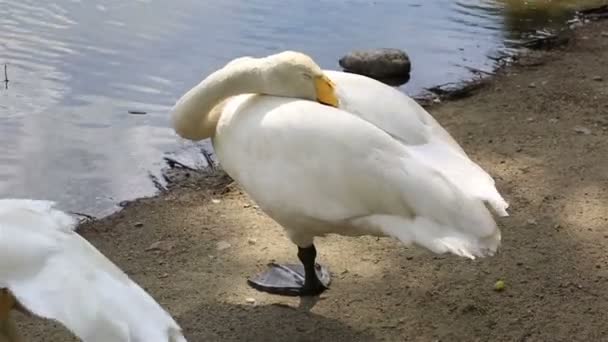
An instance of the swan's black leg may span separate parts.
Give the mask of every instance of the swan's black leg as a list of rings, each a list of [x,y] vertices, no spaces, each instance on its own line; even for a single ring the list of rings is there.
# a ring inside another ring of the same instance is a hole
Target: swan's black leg
[[[321,266],[315,263],[317,253],[314,244],[309,247],[305,248],[298,247],[298,258],[302,263],[304,267],[304,284],[301,289],[301,295],[305,295],[312,296],[317,295],[323,292],[327,287],[322,283],[317,274],[317,268],[321,269]]]
[[[249,284],[258,290],[275,294],[291,296],[313,296],[321,294],[328,286],[330,282],[330,276],[328,271],[320,265],[315,263],[316,255],[316,249],[314,245],[309,246],[311,247],[303,248],[298,247],[298,257],[302,264],[296,265],[282,265],[271,263],[268,271],[253,278],[248,280]]]

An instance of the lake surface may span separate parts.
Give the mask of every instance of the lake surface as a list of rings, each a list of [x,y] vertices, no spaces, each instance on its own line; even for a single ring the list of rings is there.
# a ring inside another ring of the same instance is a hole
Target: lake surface
[[[202,144],[187,143],[178,138],[169,126],[168,111],[178,98],[206,75],[233,58],[245,55],[261,56],[288,49],[307,52],[324,68],[338,68],[337,59],[353,49],[381,47],[403,48],[410,56],[413,67],[411,80],[401,88],[410,95],[418,94],[424,87],[470,78],[468,67],[491,70],[493,63],[487,56],[506,48],[524,33],[550,26],[559,26],[568,18],[575,4],[599,1],[497,1],[399,0],[387,1],[337,0],[299,1],[288,0],[212,1],[190,0],[84,1],[0,0],[0,66],[7,64],[8,89],[0,88],[0,197],[22,197],[57,200],[62,208],[101,216],[116,210],[118,202],[154,194],[156,190],[149,175],[159,176],[164,154],[173,154],[196,165],[204,165],[204,160],[197,152]],[[130,111],[145,111],[147,115],[129,115]]]

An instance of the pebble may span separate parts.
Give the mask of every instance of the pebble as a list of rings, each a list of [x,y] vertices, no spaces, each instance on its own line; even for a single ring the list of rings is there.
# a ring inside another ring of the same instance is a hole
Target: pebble
[[[217,250],[220,251],[227,249],[231,247],[231,244],[226,241],[219,241],[216,246]]]
[[[211,203],[218,204],[221,202],[219,199],[212,199],[211,201],[213,202]]]
[[[141,222],[136,222],[135,224],[134,222],[134,227],[138,228],[143,227],[144,224]]]
[[[248,240],[248,244],[253,245],[257,243],[257,239],[253,238],[249,238]]]
[[[595,81],[598,81],[599,82],[603,81],[603,77],[598,75],[595,76],[594,75],[592,79]]]
[[[602,33],[601,31],[601,36],[604,37],[608,37],[608,32],[604,31]]]
[[[256,304],[256,299],[251,297],[249,297],[245,299],[245,302],[249,304],[253,304],[252,305]]]
[[[176,244],[175,242],[167,241],[157,241],[153,243],[150,246],[144,250],[147,251],[152,251],[157,250],[164,251],[168,251],[174,248]]]
[[[591,130],[588,128],[581,126],[576,126],[572,129],[577,133],[586,135],[590,135],[591,134]]]
[[[536,88],[536,84],[535,83],[531,83],[527,86],[530,88]]]

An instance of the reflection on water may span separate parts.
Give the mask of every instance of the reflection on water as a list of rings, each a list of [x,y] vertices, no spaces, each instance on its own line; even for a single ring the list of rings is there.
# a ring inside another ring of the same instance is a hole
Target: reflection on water
[[[235,57],[245,55],[264,55],[287,49],[300,50],[311,55],[325,68],[338,68],[337,60],[349,50],[374,47],[397,47],[407,50],[413,62],[412,78],[402,89],[411,94],[428,86],[469,77],[466,67],[491,68],[492,62],[486,56],[504,47],[505,41],[519,36],[522,31],[539,29],[552,23],[561,24],[578,1],[401,0],[283,1],[260,0],[244,1],[230,0],[218,1],[177,0],[170,3],[157,0],[120,1],[116,0],[85,1],[77,0],[38,1],[34,0],[2,0],[0,4],[0,63],[8,65],[9,88],[0,90],[0,196],[22,196],[58,200],[65,209],[101,214],[109,213],[118,201],[149,195],[155,192],[147,173],[158,175],[164,153],[177,153],[184,157],[198,146],[178,140],[168,125],[167,112],[178,97],[208,73]],[[148,115],[128,115],[129,110],[146,111]]]
[[[608,4],[608,0],[530,0],[526,1],[518,0],[503,0],[498,2],[504,10],[504,30],[508,38],[515,39],[520,38],[522,33],[532,32],[540,28],[556,29],[561,28],[564,22],[572,18],[572,13],[578,9],[587,8]]]

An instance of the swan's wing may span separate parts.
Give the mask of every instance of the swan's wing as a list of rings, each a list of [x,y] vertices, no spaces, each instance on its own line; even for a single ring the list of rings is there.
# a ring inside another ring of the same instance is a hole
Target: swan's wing
[[[418,159],[450,179],[455,185],[460,187],[464,192],[482,199],[488,203],[499,216],[507,216],[507,203],[495,188],[495,183],[491,176],[470,159],[455,140],[451,136],[429,113],[412,99],[398,90],[373,79],[359,75],[348,73],[332,71],[325,71],[330,78],[336,83],[340,101],[340,107],[346,111],[354,114],[383,130],[397,140],[410,147],[411,152],[417,154]]]
[[[135,342],[181,342],[185,341],[179,326],[160,305],[116,266],[73,230],[75,220],[63,212],[52,208],[53,202],[20,200],[2,200],[0,206],[0,287],[8,288],[22,305],[33,314],[60,322],[81,339],[88,342],[126,341]]]
[[[458,152],[466,154],[459,145],[443,127],[429,113],[410,97],[396,89],[378,81],[365,76],[350,73],[328,70],[323,71],[337,86],[337,91],[340,102],[340,108],[348,112],[352,113],[373,124],[407,145],[424,144],[433,136],[454,148]]]
[[[319,227],[303,226],[313,222],[334,227],[334,232],[348,235],[354,228],[369,233],[381,233],[397,237],[407,243],[417,243],[437,252],[449,251],[459,255],[480,256],[496,250],[500,240],[500,234],[492,217],[481,200],[470,195],[454,184],[453,180],[429,166],[421,154],[412,152],[408,146],[397,141],[384,131],[349,113],[313,102],[267,97],[243,98],[230,101],[226,108],[213,144],[224,169],[235,178],[260,206],[293,234],[313,232]]]

